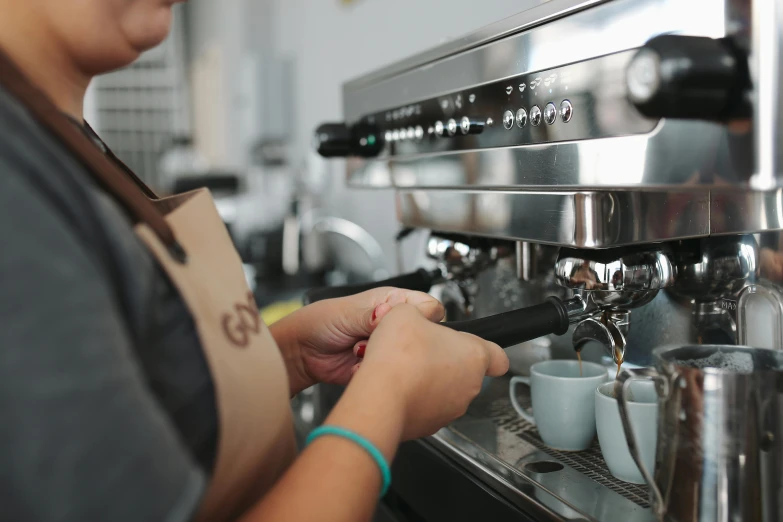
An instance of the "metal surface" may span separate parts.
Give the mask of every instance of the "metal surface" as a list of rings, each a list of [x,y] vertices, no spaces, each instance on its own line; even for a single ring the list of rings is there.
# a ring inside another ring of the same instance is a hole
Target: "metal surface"
[[[758,247],[752,235],[711,238],[700,242],[698,251],[682,253],[677,261],[675,291],[698,301],[713,301],[728,295],[734,295],[744,286],[746,282],[753,279],[758,269]]]
[[[648,293],[674,285],[675,271],[670,259],[661,251],[651,246],[651,250],[631,253],[617,259],[602,260],[574,257],[578,254],[569,252],[559,258],[555,266],[555,275],[560,285],[589,292],[595,301],[610,306],[616,306],[616,295],[627,294],[631,299],[622,298],[623,306],[626,300],[632,300],[637,292]]]
[[[508,378],[493,379],[489,386],[471,406],[467,415],[431,438],[433,443],[460,460],[462,464],[493,483],[497,490],[506,498],[529,510],[533,506],[542,511],[542,519],[559,520],[651,521],[655,519],[648,506],[648,495],[645,487],[622,482],[612,476],[605,465],[597,441],[588,450],[580,452],[561,452],[547,448],[540,439],[535,428],[516,415],[508,401]],[[520,401],[529,403],[529,396],[522,395]]]
[[[575,351],[580,352],[588,342],[594,342],[600,344],[615,363],[622,362],[624,356],[627,343],[625,336],[628,330],[630,313],[626,312],[625,317],[625,324],[621,326],[611,319],[603,321],[596,318],[588,318],[578,323],[573,333],[573,343]]]
[[[684,192],[526,192],[496,191],[492,192],[444,190],[440,191],[404,190],[398,193],[397,202],[398,219],[404,226],[470,234],[584,248],[599,248],[705,236],[709,235],[710,211],[709,194]]]
[[[367,114],[420,101],[436,95],[512,77],[528,71],[544,70],[638,47],[654,36],[666,32],[716,37],[723,37],[726,31],[725,0],[645,0],[618,0],[603,2],[568,0],[562,1],[554,0],[541,5],[466,37],[471,43],[463,46],[437,48],[409,60],[407,64],[392,66],[345,84],[343,93],[345,118],[350,123]]]
[[[738,33],[749,25],[722,1],[632,1],[618,0],[593,7],[467,52],[448,57],[378,83],[369,80],[361,89],[348,83],[344,94],[346,119],[353,120],[391,108],[415,121],[420,102],[437,98],[446,103],[446,110],[454,112],[458,95],[464,111],[474,107],[466,101],[475,87],[505,80],[489,99],[477,98],[481,111],[500,123],[504,110],[514,113],[520,108],[544,107],[551,96],[556,103],[566,96],[561,78],[549,86],[539,84],[535,91],[528,86],[522,93],[510,80],[540,70],[542,82],[550,77],[542,73],[571,63],[563,70],[590,68],[594,89],[583,86],[584,99],[573,99],[573,120],[535,127],[529,121],[523,128],[507,131],[499,124],[480,136],[425,140],[426,148],[416,141],[394,145],[394,160],[351,161],[348,170],[349,184],[368,187],[520,189],[567,188],[692,188],[702,185],[746,185],[754,170],[751,124],[727,127],[711,123],[668,120],[644,135],[604,138],[600,136],[624,134],[620,130],[639,117],[624,101],[625,79],[611,80],[612,74],[624,74],[623,67],[600,67],[601,75],[593,72],[603,60],[619,59],[626,50],[637,48],[651,37],[666,32],[717,37],[724,36],[728,27]],[[578,138],[592,139],[516,147],[509,145]],[[476,150],[487,145],[500,148]]]
[[[385,146],[379,158],[411,157],[430,154],[613,137],[649,133],[657,126],[659,120],[643,117],[627,98],[624,85],[625,71],[635,51],[626,51],[560,67],[530,72],[468,89],[441,94],[418,102],[366,115],[360,120],[366,133],[365,138],[384,136]],[[569,107],[567,121],[557,118],[560,104]],[[483,125],[488,118],[503,122],[503,125]],[[466,120],[466,132],[461,130],[460,120]],[[529,112],[530,124],[526,124],[525,111]],[[417,137],[416,128],[422,129],[421,135]]]
[[[738,333],[737,344],[742,345],[783,350],[783,295],[780,290],[770,283],[748,284],[740,293],[737,306],[737,329]],[[773,318],[770,325],[772,334],[768,343],[760,342],[751,335],[758,320],[759,312],[764,310],[759,308],[759,300],[773,309]]]
[[[443,274],[444,279],[468,279],[472,278],[502,257],[512,255],[511,249],[488,245],[483,248],[476,244],[472,244],[468,241],[461,241],[456,239],[432,235],[427,242],[427,256],[436,261]]]
[[[702,346],[659,347],[654,353],[658,377],[654,377],[659,397],[658,439],[654,477],[644,466],[638,453],[624,398],[630,379],[636,371],[625,371],[620,379],[624,384],[616,388],[623,424],[633,457],[652,489],[656,514],[671,522],[703,522],[721,520],[751,520],[770,522],[783,519],[783,477],[779,468],[783,457],[783,352],[732,346]]]
[[[757,0],[752,2],[752,38],[751,71],[755,88],[754,97],[754,112],[753,123],[755,140],[754,155],[756,171],[751,181],[753,187],[759,189],[770,189],[780,185],[783,174],[783,150],[780,146],[783,135],[783,108],[780,97],[780,87],[783,82],[783,3],[776,1]]]
[[[757,192],[739,191],[735,190],[729,191],[721,188],[710,193],[710,234],[715,235],[726,235],[742,233],[751,233],[769,230],[783,230],[783,189],[779,189]]]
[[[365,74],[346,83],[344,88],[353,90],[376,83],[381,80],[424,66],[436,60],[455,55],[541,24],[563,17],[608,0],[537,0],[538,5],[481,28],[473,33],[458,38],[386,66],[376,71]]]
[[[693,301],[692,310],[694,323],[700,329],[721,332],[723,336],[722,342],[737,342],[745,344],[737,338],[747,333],[747,324],[739,331],[737,318],[738,314],[746,314],[749,307],[749,297],[737,300],[747,286],[755,283],[759,269],[760,258],[758,244],[752,234],[742,236],[722,236],[701,240],[691,248],[685,248],[675,254],[677,278],[672,291]],[[780,326],[783,318],[779,308],[773,319]]]
[[[495,133],[508,137],[498,142],[501,148],[477,150],[474,144],[491,135],[452,138],[455,142],[438,144],[444,151],[466,147],[457,154],[447,152],[349,162],[348,184],[358,187],[385,188],[467,188],[491,190],[510,189],[539,190],[556,187],[563,189],[634,189],[658,190],[667,189],[690,190],[705,186],[745,185],[753,170],[752,145],[748,127],[727,128],[714,123],[687,121],[665,120],[649,134],[516,146],[506,140],[527,138],[534,127],[530,122],[522,129],[505,130],[502,125],[494,125]],[[559,129],[572,130],[579,122],[580,108],[576,105],[572,122],[540,127],[535,131],[545,139],[556,139]],[[614,112],[614,105],[600,108],[590,125],[612,126],[621,115]],[[592,129],[580,130],[587,138]]]
[[[589,310],[594,310],[591,317],[584,318],[576,327],[573,333],[573,347],[579,353],[589,341],[600,344],[615,363],[620,364],[624,358],[630,324],[630,308],[637,308],[651,302],[660,290],[672,286],[675,279],[675,270],[669,258],[662,250],[652,247],[648,250],[629,253],[617,258],[599,260],[580,257],[578,252],[562,251],[554,267],[555,277],[558,283],[583,294]]]
[[[370,263],[370,276],[372,280],[380,280],[389,277],[388,265],[386,257],[377,239],[367,232],[364,228],[353,222],[340,217],[325,215],[319,210],[309,210],[299,215],[293,215],[286,218],[283,229],[283,241],[282,264],[287,274],[294,274],[299,272],[302,243],[317,241],[317,235],[332,234],[345,238],[357,246],[368,259]]]

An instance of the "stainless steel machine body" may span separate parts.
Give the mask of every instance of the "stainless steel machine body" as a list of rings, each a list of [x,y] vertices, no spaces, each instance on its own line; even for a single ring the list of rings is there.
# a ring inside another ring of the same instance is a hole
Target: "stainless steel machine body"
[[[405,270],[426,265],[446,272],[433,292],[444,301],[451,319],[479,318],[534,304],[551,295],[566,299],[578,294],[594,306],[565,336],[546,336],[508,350],[513,372],[524,373],[536,359],[574,356],[574,350],[609,364],[618,351],[627,363],[649,365],[654,347],[676,344],[738,344],[783,349],[783,235],[783,115],[778,94],[783,74],[783,2],[745,0],[551,0],[501,22],[343,85],[345,123],[321,126],[315,136],[321,155],[345,157],[348,185],[396,191],[397,218],[402,228],[422,230],[429,238],[420,258],[406,260]],[[515,415],[507,403],[507,381],[491,380],[466,416],[421,444],[447,457],[525,515],[544,520],[653,520],[647,488],[619,482],[610,475],[596,447],[570,455],[545,448],[533,427]],[[468,246],[473,237],[504,253],[465,275],[461,261],[446,264],[435,255],[456,236]]]

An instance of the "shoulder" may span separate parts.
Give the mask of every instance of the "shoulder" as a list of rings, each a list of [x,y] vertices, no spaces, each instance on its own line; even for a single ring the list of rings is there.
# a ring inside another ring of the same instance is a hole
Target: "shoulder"
[[[77,229],[82,229],[90,223],[87,214],[92,202],[90,193],[91,181],[80,164],[67,149],[36,121],[22,104],[0,86],[0,173],[0,192],[12,191],[18,200],[13,209],[0,209],[0,216],[4,216],[10,210],[24,212],[26,202],[32,199],[40,200],[50,212],[57,214],[59,219],[64,220]],[[87,237],[93,233],[86,232]]]

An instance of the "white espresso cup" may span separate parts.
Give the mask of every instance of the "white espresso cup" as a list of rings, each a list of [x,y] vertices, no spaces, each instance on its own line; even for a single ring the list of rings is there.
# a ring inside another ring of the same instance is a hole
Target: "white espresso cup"
[[[612,475],[620,480],[636,484],[644,484],[645,481],[630,453],[620,416],[617,401],[614,395],[614,381],[598,386],[595,392],[595,409],[598,438],[604,459]],[[657,395],[652,381],[631,381],[628,399],[629,420],[634,429],[640,454],[647,469],[654,469],[657,433]]]
[[[519,415],[536,426],[543,442],[551,448],[566,451],[580,451],[589,448],[596,435],[595,408],[594,394],[597,386],[608,379],[606,367],[595,363],[583,362],[581,377],[578,360],[550,360],[536,363],[530,367],[530,377],[512,377],[510,384],[510,402]],[[532,414],[520,406],[516,394],[517,384],[527,384],[531,387]]]

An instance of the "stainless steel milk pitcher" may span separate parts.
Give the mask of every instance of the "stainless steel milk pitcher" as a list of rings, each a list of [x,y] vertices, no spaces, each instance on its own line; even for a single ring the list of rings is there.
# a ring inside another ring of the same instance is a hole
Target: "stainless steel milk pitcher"
[[[693,345],[657,348],[652,352],[656,369],[623,370],[615,387],[622,421],[631,454],[650,488],[653,508],[659,520],[674,522],[696,522],[783,521],[783,351],[732,346]],[[654,472],[645,468],[638,452],[627,412],[629,385],[632,379],[653,379],[659,397],[656,460]]]

